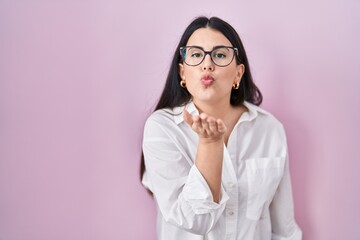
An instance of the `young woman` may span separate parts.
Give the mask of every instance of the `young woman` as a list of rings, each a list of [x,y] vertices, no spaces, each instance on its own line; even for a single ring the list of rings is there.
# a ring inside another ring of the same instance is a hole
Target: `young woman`
[[[141,176],[144,186],[153,193],[158,212],[157,219],[157,231],[159,240],[198,240],[202,239],[215,240],[231,239],[235,240],[265,240],[269,239],[294,240],[301,239],[302,234],[294,219],[294,214],[286,138],[283,125],[269,113],[258,107],[262,101],[262,95],[254,83],[245,51],[238,34],[227,22],[215,17],[210,18],[198,17],[187,27],[176,49],[164,89],[154,113],[147,119],[144,130]]]

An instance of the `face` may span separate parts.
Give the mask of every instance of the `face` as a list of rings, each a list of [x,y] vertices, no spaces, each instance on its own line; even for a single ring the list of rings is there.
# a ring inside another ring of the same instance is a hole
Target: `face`
[[[207,54],[202,63],[196,66],[189,66],[184,63],[179,65],[179,73],[182,80],[185,80],[187,89],[190,93],[195,104],[210,104],[219,103],[230,104],[230,97],[233,84],[239,83],[245,69],[243,64],[237,65],[234,57],[233,61],[228,66],[222,67],[215,65],[212,61],[210,55]],[[221,32],[207,27],[208,28],[201,28],[197,30],[192,34],[187,43],[186,46],[199,46],[205,51],[210,51],[219,46],[232,46],[230,42]]]

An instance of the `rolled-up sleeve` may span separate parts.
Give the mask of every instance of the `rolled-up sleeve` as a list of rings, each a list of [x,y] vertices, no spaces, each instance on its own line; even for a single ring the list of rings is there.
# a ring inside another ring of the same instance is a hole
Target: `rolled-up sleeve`
[[[288,156],[286,156],[286,159],[284,171],[285,171],[274,197],[270,206],[270,212],[272,228],[272,240],[302,240],[302,232],[296,223],[294,216],[294,209],[292,193],[291,181],[290,176]]]
[[[211,191],[206,181],[197,168],[183,146],[177,142],[173,132],[161,123],[150,119],[145,124],[143,143],[143,151],[145,160],[147,184],[146,185],[153,193],[164,220],[183,229],[196,234],[203,235],[209,232],[215,225],[225,208],[226,202],[229,198],[223,187],[221,189],[221,197],[219,203],[214,202]]]

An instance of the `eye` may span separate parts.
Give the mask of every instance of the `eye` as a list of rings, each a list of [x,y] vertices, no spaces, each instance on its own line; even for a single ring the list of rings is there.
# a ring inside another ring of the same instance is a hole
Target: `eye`
[[[222,53],[215,53],[214,56],[216,58],[226,58],[226,55]]]
[[[201,58],[202,57],[202,53],[200,52],[193,52],[191,55],[191,57],[196,58]]]
[[[223,47],[219,48],[218,48],[213,51],[212,56],[215,59],[223,59],[228,58],[229,55],[230,57],[230,53],[228,49]]]

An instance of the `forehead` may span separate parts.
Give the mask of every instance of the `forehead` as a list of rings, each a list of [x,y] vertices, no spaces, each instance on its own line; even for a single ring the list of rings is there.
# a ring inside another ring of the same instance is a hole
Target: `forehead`
[[[232,46],[232,45],[228,39],[219,31],[208,27],[204,28],[200,28],[193,32],[193,33],[190,37],[187,43],[187,46],[198,46],[202,47],[206,50],[211,50],[216,46],[222,45],[227,46]]]

